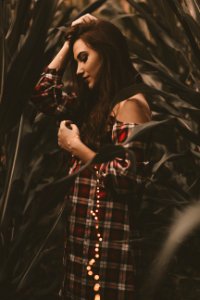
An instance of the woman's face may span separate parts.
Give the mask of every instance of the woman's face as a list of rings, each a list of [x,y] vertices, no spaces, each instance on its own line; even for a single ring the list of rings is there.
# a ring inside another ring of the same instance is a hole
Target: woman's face
[[[74,58],[77,62],[77,72],[76,70],[77,75],[82,76],[82,77],[88,85],[89,89],[92,89],[95,85],[97,81],[101,67],[102,63],[102,60],[98,52],[88,46],[82,39],[78,39],[74,44],[73,49]]]

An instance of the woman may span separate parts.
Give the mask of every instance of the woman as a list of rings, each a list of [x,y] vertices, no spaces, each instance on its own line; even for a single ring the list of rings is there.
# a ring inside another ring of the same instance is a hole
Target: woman
[[[50,64],[35,89],[33,100],[39,109],[45,113],[56,115],[61,122],[58,134],[58,143],[61,148],[70,153],[72,157],[68,172],[71,174],[79,170],[82,165],[92,159],[103,145],[110,144],[122,144],[133,131],[135,126],[150,120],[150,110],[143,94],[138,93],[117,103],[116,96],[122,89],[136,82],[137,74],[131,63],[125,38],[119,30],[109,22],[97,19],[88,14],[73,22],[67,35],[67,39],[62,48]],[[67,218],[66,247],[65,259],[66,265],[63,293],[64,299],[83,300],[96,299],[119,299],[123,300],[134,299],[134,277],[133,250],[131,244],[132,237],[128,201],[127,195],[133,192],[136,180],[135,166],[126,154],[108,162],[93,165],[81,172],[75,179],[68,194],[68,201],[70,208]],[[72,72],[73,84],[73,91],[67,94],[62,91],[62,75],[67,63]],[[139,158],[141,152],[138,145],[134,150]],[[133,150],[131,144],[125,146]]]

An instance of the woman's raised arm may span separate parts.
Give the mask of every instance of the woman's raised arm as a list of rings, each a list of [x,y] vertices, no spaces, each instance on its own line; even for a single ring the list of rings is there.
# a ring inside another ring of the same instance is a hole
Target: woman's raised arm
[[[48,66],[49,69],[56,69],[54,70],[59,71],[63,69],[67,62],[67,58],[69,50],[69,41],[66,41],[61,49],[54,58]]]

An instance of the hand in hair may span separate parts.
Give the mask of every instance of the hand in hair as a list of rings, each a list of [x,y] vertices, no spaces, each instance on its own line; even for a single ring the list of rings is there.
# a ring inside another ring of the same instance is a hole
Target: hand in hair
[[[86,14],[84,15],[72,22],[71,26],[74,26],[78,24],[85,23],[89,23],[93,21],[96,21],[97,19],[96,17],[88,13],[89,14]]]

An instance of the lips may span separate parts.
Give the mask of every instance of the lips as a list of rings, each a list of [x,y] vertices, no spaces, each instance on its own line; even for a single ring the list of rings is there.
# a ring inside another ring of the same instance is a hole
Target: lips
[[[82,78],[86,81],[88,81],[89,77],[90,76],[87,76]]]

